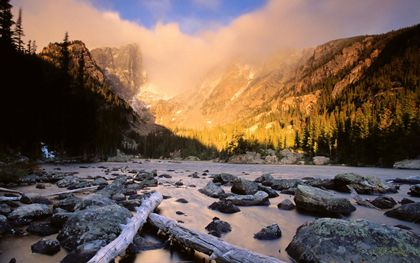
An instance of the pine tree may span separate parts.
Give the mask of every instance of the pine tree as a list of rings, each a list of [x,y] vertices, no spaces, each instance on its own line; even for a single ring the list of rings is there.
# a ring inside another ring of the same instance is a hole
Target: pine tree
[[[15,25],[14,38],[16,39],[14,39],[17,46],[17,50],[20,52],[23,52],[24,50],[24,43],[22,38],[24,37],[24,34],[22,26],[22,10],[20,7],[19,10],[18,18]]]
[[[68,32],[65,32],[65,34],[63,42],[61,46],[62,48],[61,52],[62,62],[61,66],[62,66],[63,71],[67,73],[69,69],[70,58],[69,57],[69,49],[68,51],[69,43],[69,37]]]
[[[30,40],[28,40],[26,51],[27,54],[31,54],[32,48],[32,41]]]
[[[0,0],[0,46],[1,46],[5,48],[13,48],[13,50],[15,46],[12,38],[13,34],[11,28],[14,23],[12,19],[13,17],[11,11],[12,5],[10,4],[10,0]]]
[[[37,48],[37,47],[35,39],[32,43],[32,45],[30,51],[31,54],[36,54]]]

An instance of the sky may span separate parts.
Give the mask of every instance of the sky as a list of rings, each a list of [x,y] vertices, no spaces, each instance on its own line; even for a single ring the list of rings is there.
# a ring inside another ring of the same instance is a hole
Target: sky
[[[69,31],[70,39],[81,39],[90,49],[98,47],[116,47],[130,43],[138,43],[142,51],[145,68],[148,74],[150,87],[155,91],[164,95],[172,96],[193,88],[198,85],[203,76],[214,67],[230,63],[233,59],[251,60],[263,57],[285,48],[300,48],[313,47],[333,39],[360,35],[381,33],[407,26],[420,23],[420,0],[236,0],[12,0],[15,15],[20,6],[23,10],[23,27],[27,39],[36,40],[39,48],[45,46],[50,42],[62,41],[65,32]]]

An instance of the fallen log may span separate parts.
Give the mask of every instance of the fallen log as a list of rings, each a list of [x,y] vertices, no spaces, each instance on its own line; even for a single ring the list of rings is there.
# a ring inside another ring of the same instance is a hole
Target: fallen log
[[[367,200],[362,198],[356,191],[354,188],[348,185],[347,186],[347,187],[350,191],[351,196],[356,202],[358,204],[362,206],[368,207],[370,208],[377,209],[379,208],[377,208]]]
[[[268,200],[269,196],[266,192],[261,191],[257,191],[254,195],[236,195],[227,197],[226,200],[230,201],[234,204],[240,206],[249,206],[260,205],[264,205],[268,204]]]
[[[13,193],[21,194],[22,195],[23,193],[19,191],[11,189],[5,188],[0,187],[0,192],[4,192]]]
[[[174,221],[158,214],[153,213],[149,215],[149,222],[160,230],[170,235],[172,239],[176,240],[178,243],[187,248],[193,249],[211,256],[209,260],[216,260],[217,262],[228,263],[285,263],[285,262],[275,258],[259,254],[255,252],[232,245],[213,236],[197,232],[186,228],[178,224]]]
[[[97,186],[92,186],[88,187],[80,188],[76,189],[63,191],[60,192],[50,193],[42,196],[46,196],[45,197],[57,195],[71,193],[82,192],[91,190],[95,190],[99,187]]]
[[[143,200],[141,205],[136,208],[136,214],[130,218],[126,225],[122,225],[122,231],[120,235],[110,243],[104,247],[99,250],[94,257],[89,260],[88,263],[106,263],[110,262],[128,247],[131,242],[133,241],[134,237],[146,221],[150,213],[159,205],[163,198],[161,194],[157,192],[154,192],[147,198]]]
[[[22,196],[16,197],[14,197],[0,196],[0,202],[11,201],[20,201],[21,197]]]

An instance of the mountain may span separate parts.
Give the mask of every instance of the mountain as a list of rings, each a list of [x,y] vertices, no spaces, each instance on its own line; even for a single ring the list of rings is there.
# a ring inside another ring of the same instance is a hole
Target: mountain
[[[358,164],[370,164],[389,165],[396,160],[420,155],[419,83],[420,69],[420,25],[379,35],[360,36],[330,41],[313,49],[284,51],[252,63],[234,61],[228,66],[221,66],[209,73],[199,85],[188,93],[166,101],[162,100],[154,103],[151,108],[158,122],[174,130],[179,134],[197,138],[207,144],[223,149],[237,136],[275,148],[294,148],[304,150],[309,157],[318,154],[327,155],[339,162]]]

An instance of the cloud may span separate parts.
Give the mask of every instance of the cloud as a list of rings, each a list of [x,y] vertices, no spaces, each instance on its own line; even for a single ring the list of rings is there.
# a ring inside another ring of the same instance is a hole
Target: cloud
[[[192,0],[193,3],[198,6],[215,10],[216,9],[219,7],[220,7],[220,0]]]
[[[420,22],[420,0],[366,0],[362,1],[330,0],[315,1],[303,0],[271,0],[263,8],[238,17],[226,26],[211,26],[192,35],[183,33],[180,29],[181,23],[192,23],[191,27],[197,27],[197,21],[190,21],[186,18],[178,23],[157,23],[151,30],[132,21],[124,20],[115,12],[96,9],[89,0],[62,0],[58,1],[42,0],[14,0],[12,5],[23,8],[23,22],[25,33],[28,39],[35,39],[39,46],[44,46],[51,42],[63,40],[65,30],[69,32],[71,39],[81,39],[91,48],[107,46],[117,46],[134,42],[138,43],[142,50],[146,69],[151,81],[159,92],[172,95],[195,87],[206,72],[215,66],[226,64],[233,58],[252,59],[270,54],[282,48],[297,47],[310,47],[332,39],[361,34],[379,33]],[[143,0],[142,3],[149,3],[149,11],[154,10],[158,16],[162,16],[170,8],[171,0]],[[196,4],[211,5],[218,1],[204,0],[194,0]]]

